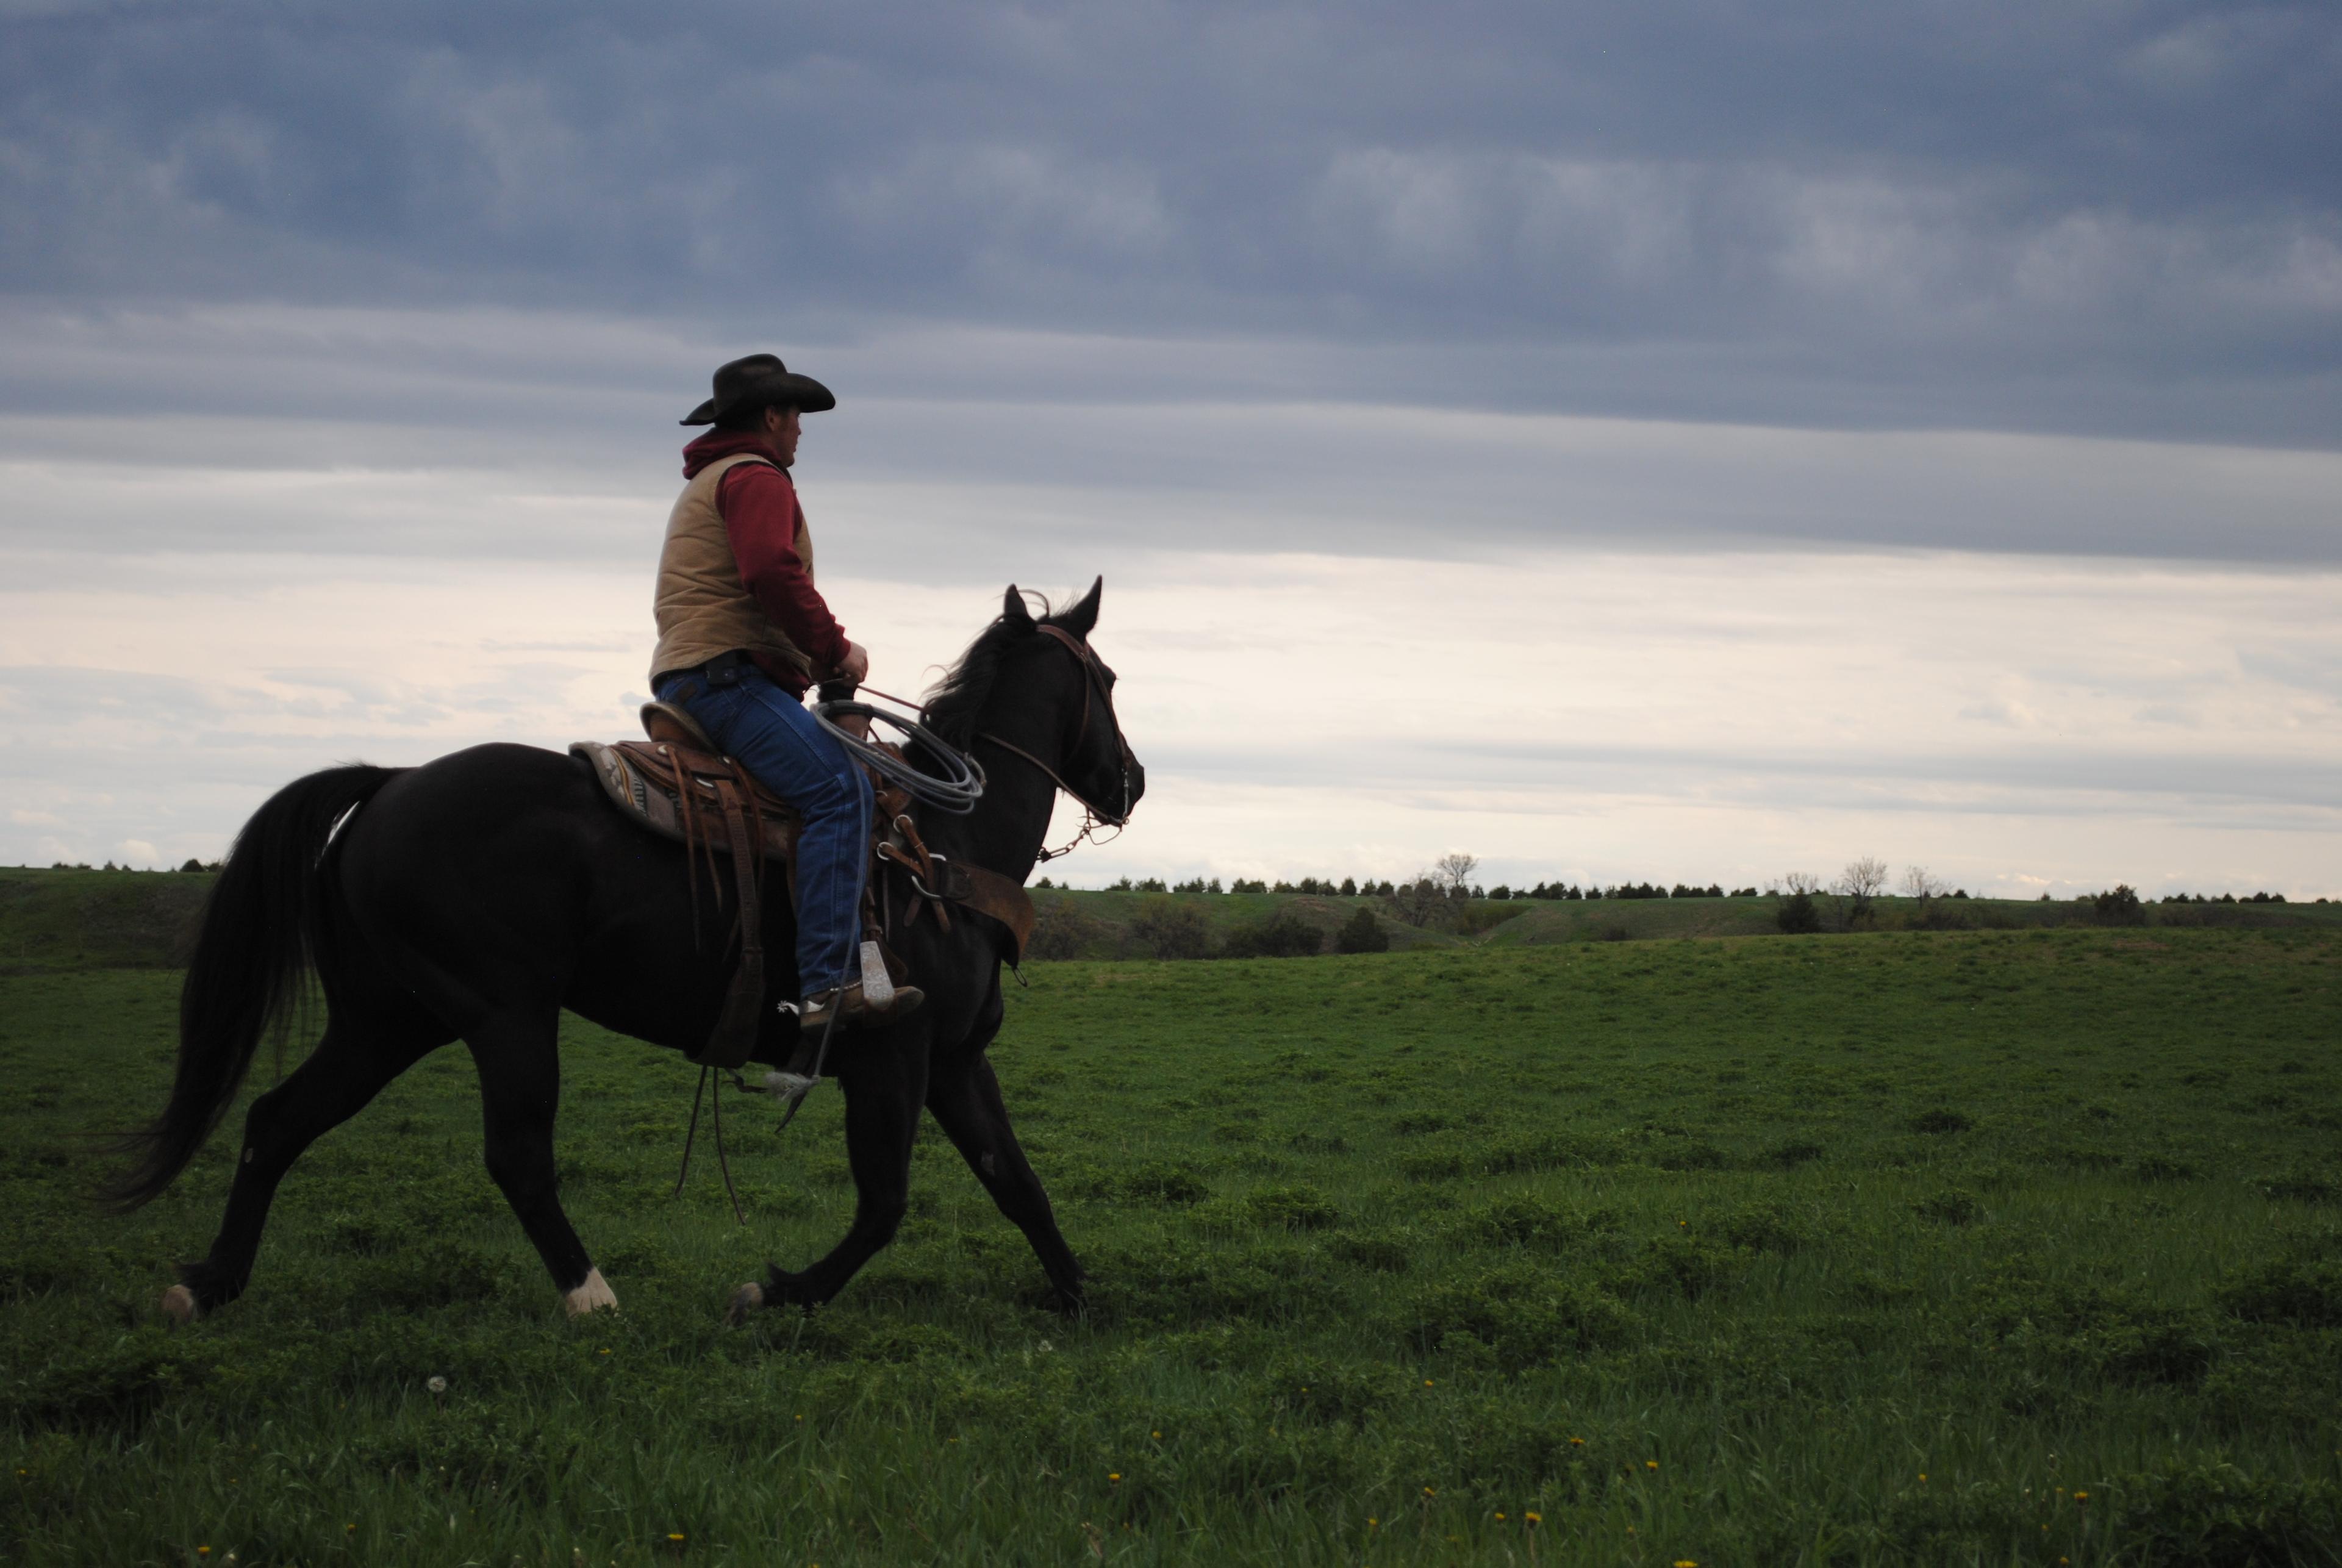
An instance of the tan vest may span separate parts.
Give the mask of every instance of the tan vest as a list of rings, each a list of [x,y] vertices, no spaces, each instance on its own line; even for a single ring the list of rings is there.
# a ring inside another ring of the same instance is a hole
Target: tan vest
[[[740,464],[769,461],[746,453],[711,462],[686,484],[670,514],[661,555],[654,606],[659,637],[651,664],[651,677],[698,665],[733,649],[776,656],[809,676],[812,662],[766,615],[744,584],[716,501],[722,476]],[[800,508],[795,546],[810,581],[814,571],[813,544]]]

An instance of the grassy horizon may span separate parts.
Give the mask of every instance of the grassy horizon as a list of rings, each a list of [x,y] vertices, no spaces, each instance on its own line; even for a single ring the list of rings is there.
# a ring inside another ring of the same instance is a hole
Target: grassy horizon
[[[1327,935],[1360,907],[1374,909],[1394,949],[1778,935],[1778,897],[1468,901],[1454,921],[1418,929],[1398,919],[1386,903],[1368,895],[1278,894],[1178,894],[1054,888],[1035,890],[1045,952],[1053,958],[1128,959],[1165,956],[1142,926],[1146,911],[1166,907],[1193,912],[1215,945],[1243,927],[1286,914]],[[214,874],[0,867],[0,974],[109,968],[168,968],[183,963]],[[1908,930],[2015,930],[2099,925],[2087,901],[1885,898],[1861,927],[1829,934],[1866,935]],[[2138,917],[2142,928],[2309,929],[2342,932],[2342,904],[2147,904]]]

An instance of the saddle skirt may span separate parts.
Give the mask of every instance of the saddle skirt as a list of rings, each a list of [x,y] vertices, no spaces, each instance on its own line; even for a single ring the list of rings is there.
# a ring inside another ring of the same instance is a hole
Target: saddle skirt
[[[763,857],[791,862],[802,820],[795,809],[719,754],[663,741],[608,743],[575,742],[568,750],[587,762],[610,801],[648,830],[668,839],[728,854],[732,848],[730,815],[722,807],[721,790],[737,779],[745,779],[759,810]]]

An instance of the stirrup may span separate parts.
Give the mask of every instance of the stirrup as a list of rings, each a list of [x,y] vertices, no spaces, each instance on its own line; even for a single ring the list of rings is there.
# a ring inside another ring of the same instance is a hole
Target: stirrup
[[[785,1067],[766,1074],[762,1089],[782,1102],[785,1109],[781,1126],[786,1127],[821,1079],[829,1041],[838,1021],[834,1012],[816,1034],[805,1027],[806,1005],[785,1001],[776,1004],[776,1011],[799,1018],[798,1045]]]
[[[766,1073],[764,1079],[764,1092],[792,1102],[802,1099],[819,1084],[818,1077],[785,1070],[774,1070]]]

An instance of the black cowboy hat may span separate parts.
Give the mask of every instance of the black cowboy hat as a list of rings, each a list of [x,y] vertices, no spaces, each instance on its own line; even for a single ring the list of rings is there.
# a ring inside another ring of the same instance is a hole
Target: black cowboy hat
[[[756,354],[729,362],[713,373],[713,395],[678,423],[686,426],[711,424],[741,407],[785,406],[808,413],[833,410],[836,399],[824,385],[809,377],[788,372],[781,358],[769,354]]]

